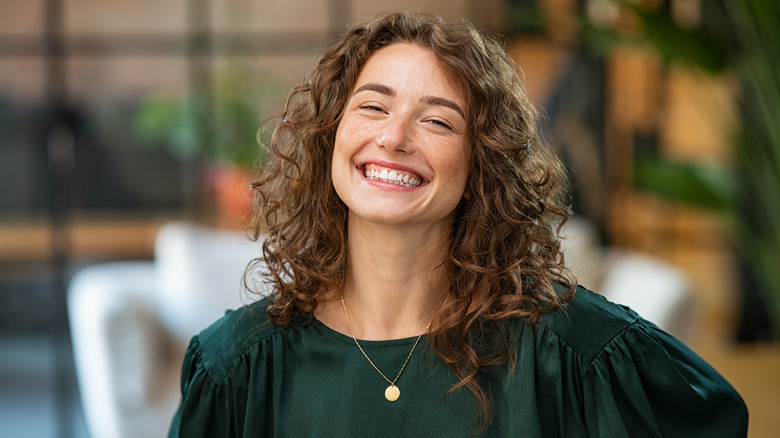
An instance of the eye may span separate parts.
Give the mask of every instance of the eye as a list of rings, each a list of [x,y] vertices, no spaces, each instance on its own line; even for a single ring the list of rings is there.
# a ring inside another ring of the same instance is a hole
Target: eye
[[[370,111],[384,112],[384,110],[380,107],[375,105],[369,104],[364,104],[359,107],[361,109],[371,110]]]
[[[450,130],[454,129],[447,123],[441,120],[437,119],[430,119],[429,122],[435,125],[436,125],[440,126],[449,130]]]

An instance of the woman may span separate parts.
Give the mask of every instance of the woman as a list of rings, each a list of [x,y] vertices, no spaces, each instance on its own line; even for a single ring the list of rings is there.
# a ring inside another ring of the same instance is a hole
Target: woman
[[[728,383],[692,351],[642,318],[579,287],[564,266],[556,233],[569,211],[561,203],[564,186],[562,166],[539,139],[536,114],[524,94],[514,66],[499,44],[463,23],[448,24],[431,17],[397,13],[351,28],[323,57],[302,85],[295,89],[271,143],[274,155],[256,183],[255,238],[263,234],[264,275],[274,288],[270,297],[231,313],[193,339],[183,367],[183,401],[170,433],[172,437],[295,436],[604,436],[745,436],[747,417],[745,405]]]

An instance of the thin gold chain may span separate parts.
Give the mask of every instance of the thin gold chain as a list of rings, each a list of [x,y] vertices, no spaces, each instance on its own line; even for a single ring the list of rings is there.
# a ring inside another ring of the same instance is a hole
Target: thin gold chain
[[[373,362],[360,345],[356,337],[350,321],[343,295],[342,293],[340,296],[342,305],[350,331],[352,337],[356,345],[367,360],[372,366],[391,386],[395,386],[396,381],[397,381],[408,363],[415,349],[423,334],[427,333],[431,323],[427,325],[425,330],[418,336],[409,354],[395,379],[391,381],[382,372]]]

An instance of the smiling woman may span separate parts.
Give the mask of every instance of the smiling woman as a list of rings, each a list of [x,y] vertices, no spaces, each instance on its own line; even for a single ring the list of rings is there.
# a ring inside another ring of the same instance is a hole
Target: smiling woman
[[[579,287],[563,261],[557,232],[568,216],[561,163],[542,141],[537,130],[537,114],[526,97],[515,66],[499,44],[464,23],[446,23],[435,17],[396,12],[353,27],[326,52],[303,84],[294,89],[270,144],[274,155],[255,182],[254,239],[262,241],[261,273],[274,290],[269,297],[229,314],[194,338],[185,359],[182,380],[183,401],[171,429],[171,437],[308,436],[521,436],[568,437],[685,436],[732,437],[746,434],[747,414],[742,400],[719,374],[683,344],[632,312]]]

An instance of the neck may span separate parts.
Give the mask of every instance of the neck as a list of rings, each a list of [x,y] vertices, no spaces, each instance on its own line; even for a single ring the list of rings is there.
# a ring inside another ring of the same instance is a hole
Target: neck
[[[442,227],[388,227],[365,223],[349,218],[349,263],[345,285],[340,294],[344,297],[356,338],[367,340],[397,339],[416,336],[423,332],[431,321],[447,287],[447,281],[441,266],[446,256],[450,230]],[[326,304],[330,313],[330,323],[319,316],[321,320],[336,330],[349,334],[341,304],[332,299]],[[336,309],[341,315],[331,314]]]

